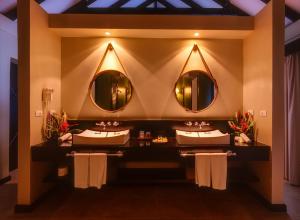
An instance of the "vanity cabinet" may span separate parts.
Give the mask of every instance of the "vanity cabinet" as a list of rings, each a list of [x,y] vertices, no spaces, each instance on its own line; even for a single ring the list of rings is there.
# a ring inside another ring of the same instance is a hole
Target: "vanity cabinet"
[[[147,120],[143,121],[126,121],[122,122],[123,126],[127,128],[131,128],[129,141],[123,145],[112,145],[104,146],[63,144],[61,147],[57,143],[51,142],[44,143],[31,147],[32,161],[35,161],[52,163],[54,167],[60,164],[68,164],[72,171],[73,158],[65,156],[73,151],[78,152],[105,152],[111,154],[122,151],[123,157],[108,157],[108,179],[110,183],[137,181],[151,181],[155,180],[164,181],[191,181],[190,173],[193,173],[194,160],[194,156],[183,157],[184,154],[193,154],[200,151],[220,150],[224,152],[231,152],[232,156],[228,157],[229,163],[239,163],[243,165],[251,161],[269,161],[270,155],[270,146],[259,143],[255,143],[247,145],[243,144],[234,144],[234,143],[223,145],[181,145],[176,142],[174,127],[184,122],[170,120],[166,121],[162,120],[154,120],[152,121]],[[163,135],[168,137],[168,143],[154,143],[150,140],[141,140],[137,138],[140,130],[146,131],[150,131],[153,136]],[[223,132],[228,132],[227,121],[214,121],[212,122],[216,127]],[[95,122],[88,121],[84,123],[76,121],[76,123],[81,124],[81,129],[87,129],[94,125]]]

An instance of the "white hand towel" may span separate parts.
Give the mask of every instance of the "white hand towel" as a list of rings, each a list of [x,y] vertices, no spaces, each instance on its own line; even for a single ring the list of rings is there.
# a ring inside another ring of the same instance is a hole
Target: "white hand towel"
[[[76,188],[80,188],[84,189],[88,188],[89,184],[89,153],[75,153],[74,156],[74,187]]]
[[[196,153],[195,158],[195,182],[199,187],[203,186],[210,187],[211,185],[211,158],[210,153]]]
[[[227,181],[227,153],[212,153],[211,156],[211,161],[212,187],[215,189],[221,190],[225,190],[226,189]]]
[[[89,185],[91,187],[95,187],[99,189],[101,188],[103,184],[106,184],[107,170],[107,155],[104,153],[91,153],[90,156],[90,166]]]

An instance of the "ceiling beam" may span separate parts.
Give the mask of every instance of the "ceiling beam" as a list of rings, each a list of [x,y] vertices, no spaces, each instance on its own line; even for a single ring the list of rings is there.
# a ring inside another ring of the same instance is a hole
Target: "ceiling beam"
[[[177,8],[165,0],[147,0],[135,8],[121,8],[121,7],[125,1],[121,0],[115,3],[115,7],[101,8],[92,8],[87,6],[96,0],[83,0],[64,12],[65,13],[74,13],[79,14],[77,13],[94,14],[189,14],[202,15],[206,15],[227,14],[222,12],[224,10],[221,8],[203,8],[199,7],[183,8]],[[165,8],[147,8],[147,6],[153,3],[157,2],[157,1],[167,7]],[[193,2],[190,0],[190,4]],[[189,1],[185,0],[183,1]]]
[[[179,15],[167,16],[164,14],[154,15],[122,14],[53,14],[49,16],[49,28],[74,28],[105,29],[160,29],[205,30],[221,30],[225,31],[229,30],[234,31],[252,31],[254,28],[254,18],[251,16],[242,16],[238,19],[232,16],[220,16],[216,15],[208,16],[193,16]]]
[[[15,7],[8,11],[2,14],[11,20],[14,21],[17,19],[17,6],[15,6]],[[40,4],[44,2],[46,0],[36,0],[37,3]]]
[[[82,12],[90,5],[97,0],[82,0],[80,1],[68,9],[63,12],[64,13],[78,13]]]
[[[298,12],[286,5],[285,6],[285,16],[293,22],[294,22],[300,19],[300,14]],[[269,0],[260,0],[266,4],[267,4],[271,1]]]
[[[155,0],[146,0],[146,1],[138,6],[137,9],[140,9],[145,8],[149,5],[155,2]]]
[[[121,7],[130,1],[131,0],[120,0],[114,3],[114,4],[109,7],[113,8],[120,8]]]
[[[191,7],[192,8],[202,8],[202,7],[193,1],[191,0],[180,0],[183,2],[187,5]]]
[[[176,7],[165,0],[160,0],[156,1],[158,2],[165,6],[165,7],[173,9],[176,8]]]
[[[17,19],[17,7],[15,7],[10,10],[2,14],[11,20],[14,21]]]
[[[230,0],[212,0],[223,7],[223,10],[224,14],[229,14],[241,16],[249,16],[249,14],[248,14],[242,10],[231,3]]]
[[[63,14],[118,14],[173,14],[177,15],[181,14],[186,15],[216,15],[220,14],[227,15],[233,15],[228,13],[228,14],[224,13],[222,8],[218,9],[212,8],[201,8],[197,9],[189,8],[147,8],[148,5],[143,4],[136,8],[78,8],[70,10],[68,10]]]
[[[46,0],[36,0],[37,3],[40,4],[44,2]]]
[[[285,5],[285,14],[290,20],[294,22],[300,19],[300,14],[291,8],[289,6]]]

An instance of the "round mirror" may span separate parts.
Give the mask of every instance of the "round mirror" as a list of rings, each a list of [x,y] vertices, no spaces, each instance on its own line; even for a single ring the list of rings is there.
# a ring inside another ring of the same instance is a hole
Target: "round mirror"
[[[90,88],[90,96],[93,102],[100,108],[104,110],[112,112],[117,111],[125,107],[129,102],[132,96],[132,86],[130,80],[122,73],[118,71],[114,70],[106,70],[101,72],[96,75],[91,83]]]
[[[203,71],[198,70],[194,70],[186,73],[180,76],[180,77],[176,83],[175,88],[175,94],[176,98],[180,105],[182,105],[185,109],[190,111],[197,112],[205,109],[212,104],[216,97],[217,93],[217,85],[215,80],[207,73]]]

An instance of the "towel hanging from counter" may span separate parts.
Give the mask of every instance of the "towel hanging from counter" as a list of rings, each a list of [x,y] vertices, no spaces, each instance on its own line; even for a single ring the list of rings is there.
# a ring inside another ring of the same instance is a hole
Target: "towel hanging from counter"
[[[211,185],[211,158],[210,153],[196,153],[195,156],[195,182],[200,188],[201,186],[210,187]]]
[[[77,188],[85,189],[89,187],[89,153],[75,153],[74,156],[74,187]]]
[[[207,187],[211,187],[211,185],[213,189],[224,190],[226,189],[227,183],[227,153],[196,153],[195,156],[195,183],[200,187],[204,186]]]
[[[227,153],[212,153],[211,156],[211,167],[212,183],[212,187],[213,189],[222,190],[226,190],[227,182]]]
[[[107,155],[104,153],[93,153],[91,154],[90,155],[90,159],[89,186],[91,187],[95,187],[99,189],[101,188],[103,184],[106,184],[107,170]]]

